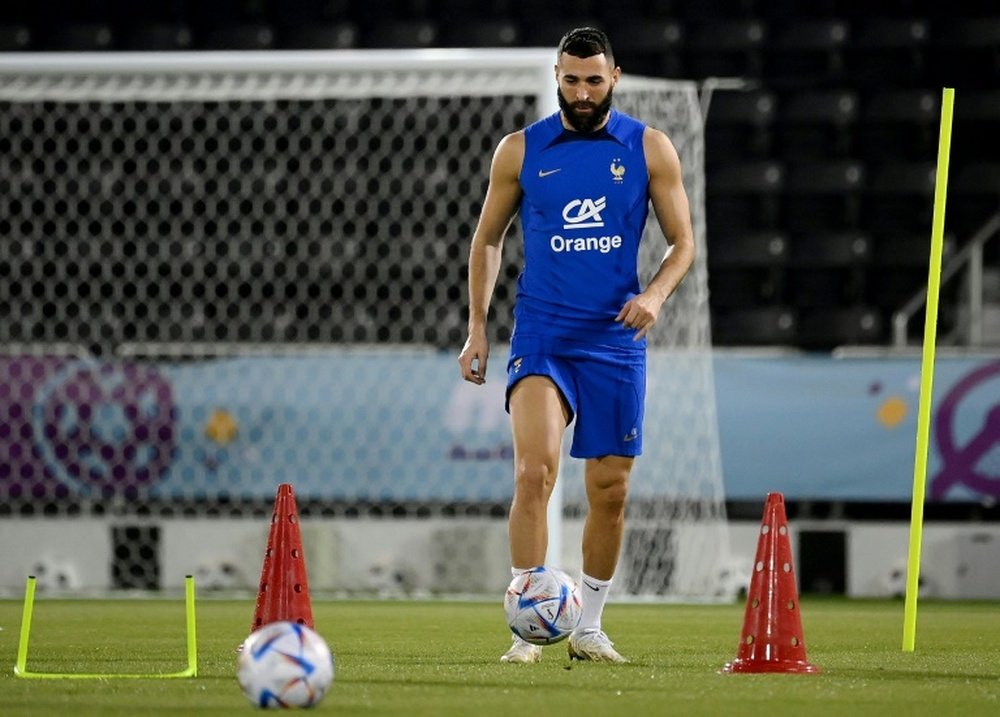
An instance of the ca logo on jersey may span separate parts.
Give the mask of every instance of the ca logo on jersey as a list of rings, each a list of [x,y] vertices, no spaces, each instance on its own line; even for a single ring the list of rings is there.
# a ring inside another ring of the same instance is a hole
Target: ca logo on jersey
[[[564,229],[581,228],[592,228],[603,227],[604,223],[600,213],[606,209],[606,197],[603,196],[595,200],[591,199],[575,199],[566,204],[562,212],[565,222]]]

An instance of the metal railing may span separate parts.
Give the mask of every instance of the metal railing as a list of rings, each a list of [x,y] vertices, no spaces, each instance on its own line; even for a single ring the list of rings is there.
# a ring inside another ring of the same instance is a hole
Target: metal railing
[[[940,283],[942,287],[965,267],[967,271],[968,305],[968,321],[965,327],[965,342],[968,346],[975,347],[981,346],[983,342],[984,313],[983,308],[983,262],[984,246],[990,241],[1000,234],[1000,212],[997,212],[972,236],[968,243],[949,260],[942,269]],[[927,289],[923,288],[902,306],[893,316],[893,345],[897,348],[905,348],[908,344],[908,327],[913,315],[925,305],[927,298]]]

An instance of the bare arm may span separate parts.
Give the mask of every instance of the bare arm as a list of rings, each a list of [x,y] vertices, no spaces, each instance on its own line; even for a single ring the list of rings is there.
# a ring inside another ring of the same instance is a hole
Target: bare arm
[[[521,198],[519,177],[524,155],[524,133],[518,132],[504,137],[498,145],[492,161],[489,184],[480,217],[470,246],[468,274],[469,312],[468,337],[458,359],[464,380],[480,385],[485,382],[489,348],[486,330],[487,315],[500,266],[503,240]]]
[[[660,131],[647,128],[643,137],[649,180],[649,192],[654,212],[667,243],[666,253],[660,267],[642,292],[624,305],[616,319],[628,327],[637,329],[635,340],[641,339],[655,323],[663,304],[675,290],[692,265],[695,255],[695,246],[688,199],[683,184],[680,160],[670,140]]]

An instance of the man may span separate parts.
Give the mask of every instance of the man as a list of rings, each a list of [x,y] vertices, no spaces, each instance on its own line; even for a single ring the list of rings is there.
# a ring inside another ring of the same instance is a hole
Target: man
[[[485,383],[488,363],[487,314],[499,269],[504,235],[516,211],[520,211],[526,260],[518,284],[508,369],[507,404],[513,432],[515,483],[509,518],[509,539],[513,575],[544,563],[547,544],[546,506],[557,477],[562,436],[575,418],[571,456],[584,459],[588,512],[583,531],[582,620],[569,638],[570,658],[626,663],[601,628],[601,617],[620,553],[628,479],[634,459],[641,451],[645,387],[645,339],[662,306],[691,267],[695,250],[688,203],[677,153],[666,136],[611,108],[613,91],[621,75],[606,34],[590,27],[570,30],[559,43],[555,71],[560,111],[504,138],[495,149],[484,206],[470,248],[468,338],[458,359],[463,377],[476,385]],[[661,266],[643,290],[637,278],[638,249],[650,202],[668,244]],[[517,639],[500,660],[506,662],[538,662],[542,648]]]

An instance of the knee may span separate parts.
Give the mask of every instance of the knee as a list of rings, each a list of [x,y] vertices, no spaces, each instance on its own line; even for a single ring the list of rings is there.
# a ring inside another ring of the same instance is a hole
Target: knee
[[[596,481],[590,493],[592,507],[601,509],[605,511],[619,513],[624,511],[627,496],[628,484],[628,472],[619,473],[609,475],[604,476],[602,480]]]
[[[515,487],[517,494],[523,498],[531,498],[544,499],[551,491],[556,478],[554,466],[543,460],[528,458],[522,458],[517,463],[515,474]]]

